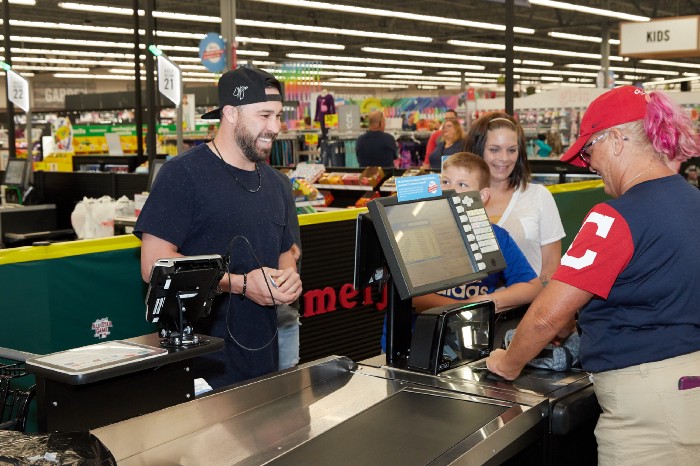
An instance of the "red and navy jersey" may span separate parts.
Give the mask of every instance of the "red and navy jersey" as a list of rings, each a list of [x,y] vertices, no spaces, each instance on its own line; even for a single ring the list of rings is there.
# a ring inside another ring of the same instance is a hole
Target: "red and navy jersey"
[[[589,213],[556,272],[552,278],[592,293],[595,297],[580,311],[578,323],[581,330],[581,359],[583,368],[590,372],[600,372],[664,359],[700,350],[700,192],[679,176],[675,175],[641,183],[633,187],[619,198],[595,206]]]

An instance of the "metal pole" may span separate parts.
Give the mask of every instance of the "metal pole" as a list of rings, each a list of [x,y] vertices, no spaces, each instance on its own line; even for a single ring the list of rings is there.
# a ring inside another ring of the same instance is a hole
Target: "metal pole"
[[[138,12],[139,8],[139,0],[132,0],[134,37],[134,59],[135,79],[134,83],[135,87],[134,91],[135,103],[135,122],[137,142],[137,163],[142,163],[144,158],[143,135],[143,110],[141,90],[140,49],[139,18]]]
[[[6,104],[8,119],[8,143],[9,157],[12,158],[16,157],[15,136],[14,109],[14,104],[10,101],[9,84],[9,79],[6,72]],[[11,65],[11,45],[10,10],[9,1],[3,1],[4,40],[5,54],[4,52],[5,62],[9,65]]]
[[[156,114],[158,110],[156,102],[156,89],[154,83],[154,59],[152,54],[147,51],[145,54],[146,58],[146,83],[147,105],[147,134],[146,138],[147,146],[147,152],[149,163],[149,167],[153,167],[153,161],[156,157],[156,139],[157,135],[156,120]],[[145,0],[146,46],[154,45],[154,36],[155,22],[152,14],[155,6],[155,0]]]
[[[28,162],[26,165],[26,169],[23,178],[23,186],[28,186],[28,182],[32,180],[31,174],[33,170],[33,152],[32,129],[32,114],[31,109],[26,112],[26,121],[25,138],[27,142],[27,158]],[[32,88],[30,83],[29,85],[30,95]]]
[[[606,88],[610,87],[608,79],[608,74],[610,63],[609,57],[610,55],[610,46],[609,42],[610,36],[610,30],[608,21],[603,21],[602,27],[601,58],[601,63],[602,85],[601,87]]]
[[[234,55],[233,57],[236,34],[236,27],[235,23],[236,13],[236,0],[220,0],[220,12],[222,21],[221,26],[221,33],[227,48],[226,58],[227,60],[227,69],[234,69]]]
[[[514,32],[513,30],[515,21],[514,6],[514,0],[505,0],[505,23],[506,28],[505,33],[505,108],[507,115],[514,115],[514,72],[513,68],[514,54]]]
[[[181,78],[180,80],[180,94],[181,98],[179,103],[176,108],[176,141],[177,153],[180,154],[184,152],[183,135],[183,122],[184,124],[183,115],[183,106],[182,101],[184,88],[183,83]]]

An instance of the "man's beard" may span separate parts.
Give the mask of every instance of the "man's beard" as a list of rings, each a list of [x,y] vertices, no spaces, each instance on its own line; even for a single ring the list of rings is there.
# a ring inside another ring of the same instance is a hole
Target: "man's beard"
[[[266,132],[260,133],[257,137],[252,135],[244,126],[244,125],[240,123],[235,126],[234,135],[236,143],[248,160],[255,163],[265,161],[270,157],[271,149],[266,149],[258,148],[255,143],[258,137],[269,138],[274,141],[276,135],[271,132]]]

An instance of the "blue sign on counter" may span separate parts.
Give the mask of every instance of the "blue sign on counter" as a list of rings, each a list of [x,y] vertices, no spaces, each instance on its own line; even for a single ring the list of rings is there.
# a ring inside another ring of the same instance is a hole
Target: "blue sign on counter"
[[[429,174],[420,176],[396,177],[396,187],[398,199],[401,202],[439,196],[442,192],[439,175],[435,174]]]

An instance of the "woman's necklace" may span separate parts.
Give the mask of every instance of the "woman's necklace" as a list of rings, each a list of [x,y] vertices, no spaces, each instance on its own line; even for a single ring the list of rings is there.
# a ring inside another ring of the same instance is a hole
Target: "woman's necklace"
[[[218,148],[212,139],[212,144],[218,156],[225,165],[226,165],[227,171],[242,188],[251,193],[255,193],[259,191],[261,187],[262,181],[261,174],[257,163],[255,163],[255,167],[258,178],[258,187],[252,190],[243,185],[239,179],[230,171],[229,164],[225,162]]]
[[[645,173],[649,171],[653,168],[654,168],[654,165],[650,165],[648,168],[634,176],[631,179],[624,183],[620,190],[620,191],[624,191],[624,188],[628,185],[633,181],[638,178]]]

